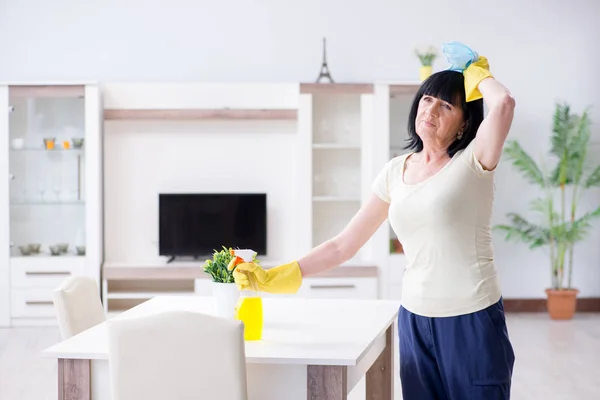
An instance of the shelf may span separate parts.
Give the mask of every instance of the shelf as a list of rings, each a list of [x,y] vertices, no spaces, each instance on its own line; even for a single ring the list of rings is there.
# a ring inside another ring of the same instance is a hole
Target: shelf
[[[70,148],[68,149],[55,147],[54,149],[47,149],[43,147],[27,147],[23,148],[10,148],[10,153],[22,153],[35,152],[33,153],[45,152],[49,154],[53,154],[60,153],[62,154],[67,153],[71,153],[80,154],[86,149],[82,148]]]
[[[71,201],[38,201],[16,202],[11,202],[10,205],[13,206],[69,206],[74,205],[81,206],[85,205],[85,200],[73,200]]]
[[[304,83],[300,85],[300,93],[303,94],[371,94],[374,92],[374,85],[366,83]]]
[[[343,150],[359,150],[361,149],[360,145],[356,144],[352,144],[332,143],[314,143],[313,145],[313,149],[322,149]]]
[[[319,202],[361,202],[361,199],[359,197],[347,196],[314,196],[312,201]]]
[[[104,114],[104,120],[297,120],[297,109],[105,109]]]
[[[67,97],[84,97],[85,93],[85,85],[9,85],[9,90],[10,96],[19,97],[37,98],[46,97],[54,98]]]
[[[103,267],[103,278],[109,281],[159,281],[197,279],[203,279],[210,280],[209,276],[203,271],[201,267],[172,267],[161,264],[140,267],[123,264],[115,264],[105,263]],[[318,277],[364,277],[377,276],[378,272],[377,266],[372,263],[351,260],[338,267],[324,272],[318,275]],[[284,263],[286,261],[271,261],[267,262],[261,262],[261,265],[267,269]],[[124,297],[117,297],[123,293],[140,293],[133,290],[124,291],[122,290],[111,290],[108,292],[116,295],[112,298],[122,298]],[[162,293],[166,292],[170,293],[179,292],[175,290],[169,291],[163,290]],[[150,291],[145,291],[145,293],[157,293]],[[128,285],[129,289],[134,285]]]
[[[35,259],[37,261],[42,261],[47,262],[51,260],[68,259],[81,259],[86,257],[86,255],[78,255],[74,253],[70,253],[64,254],[58,256],[54,256],[49,253],[44,252],[44,253],[26,256],[20,255],[14,255],[9,258],[12,260],[31,260]],[[73,251],[70,248],[69,251]],[[19,251],[17,247],[17,252]]]
[[[373,263],[369,263],[354,261],[349,261],[336,268],[314,275],[315,278],[349,278],[378,277],[379,272],[377,266],[373,265]]]
[[[150,299],[157,296],[190,296],[194,295],[194,292],[184,291],[174,291],[152,292],[139,292],[131,291],[133,292],[117,291],[112,291],[106,295],[106,299]]]
[[[198,279],[208,279],[209,275],[202,270],[202,263],[193,263],[195,264],[186,266],[169,264],[147,265],[139,264],[133,265],[121,264],[111,265],[106,263],[103,267],[103,277],[107,280],[156,280],[160,281],[167,280]]]
[[[390,96],[400,95],[415,95],[418,91],[420,87],[420,83],[409,82],[409,83],[395,84],[389,85]]]

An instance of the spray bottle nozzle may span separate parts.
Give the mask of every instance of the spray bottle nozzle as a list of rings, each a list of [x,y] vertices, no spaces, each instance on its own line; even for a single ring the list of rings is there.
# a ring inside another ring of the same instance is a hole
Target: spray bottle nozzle
[[[254,258],[257,254],[256,252],[250,249],[235,249],[234,252],[235,256],[242,258],[245,262],[252,262]]]

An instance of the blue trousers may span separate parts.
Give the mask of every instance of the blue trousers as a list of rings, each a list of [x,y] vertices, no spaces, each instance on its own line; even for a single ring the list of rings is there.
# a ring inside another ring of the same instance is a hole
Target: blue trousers
[[[452,317],[432,318],[416,315],[401,307],[399,312],[398,321],[400,376],[404,400],[508,400],[510,396],[511,381],[515,356],[509,339],[502,300],[479,312]]]

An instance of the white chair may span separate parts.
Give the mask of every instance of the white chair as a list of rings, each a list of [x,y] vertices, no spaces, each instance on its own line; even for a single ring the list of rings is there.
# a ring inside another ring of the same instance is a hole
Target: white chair
[[[229,320],[199,313],[184,311],[173,311],[153,315],[127,318],[116,318],[108,321],[109,363],[112,400],[198,400],[202,399],[221,400],[247,400],[246,362],[243,332],[243,326],[240,321]]]
[[[64,281],[53,293],[53,299],[56,312],[58,325],[62,338],[66,339],[100,323],[106,321],[106,316],[102,305],[98,287],[95,280],[89,277],[81,276],[71,276]]]

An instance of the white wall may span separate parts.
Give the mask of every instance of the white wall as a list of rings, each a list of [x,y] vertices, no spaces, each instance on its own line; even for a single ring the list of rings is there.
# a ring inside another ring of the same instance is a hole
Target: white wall
[[[285,260],[295,252],[295,205],[295,160],[292,148],[295,143],[295,122],[242,123],[238,122],[191,122],[173,123],[108,121],[105,125],[105,153],[107,157],[105,168],[105,262],[128,263],[151,263],[164,262],[165,258],[158,256],[158,192],[256,192],[267,193],[268,209],[268,259]]]
[[[413,80],[418,77],[418,63],[412,52],[417,44],[437,44],[449,40],[463,40],[488,57],[493,71],[513,92],[518,102],[512,137],[520,139],[528,150],[539,153],[547,149],[554,101],[569,101],[577,111],[594,104],[593,116],[599,121],[597,107],[600,55],[594,51],[600,32],[600,3],[591,0],[503,1],[486,10],[479,1],[450,2],[438,0],[426,1],[357,0],[249,1],[126,1],[106,0],[93,2],[25,0],[16,1],[0,0],[0,79],[35,80],[86,79],[112,81],[313,81],[319,71],[322,35],[328,37],[330,66],[337,81]],[[548,260],[542,252],[531,253],[521,245],[506,244],[497,236],[496,245],[498,262],[506,297],[541,297],[549,279]],[[583,296],[600,296],[600,228],[595,224],[589,240],[578,247],[575,281]],[[500,222],[507,211],[526,211],[533,190],[505,163],[498,169],[496,222]],[[594,191],[583,200],[590,206],[600,201],[600,194]],[[289,136],[276,136],[273,143],[283,149]],[[156,141],[148,141],[148,150],[159,150]],[[128,141],[136,138],[126,135],[113,140]],[[445,65],[440,59],[435,68],[441,68]],[[280,178],[285,172],[271,171]],[[118,157],[137,157],[132,153]],[[182,140],[177,133],[175,142]]]

